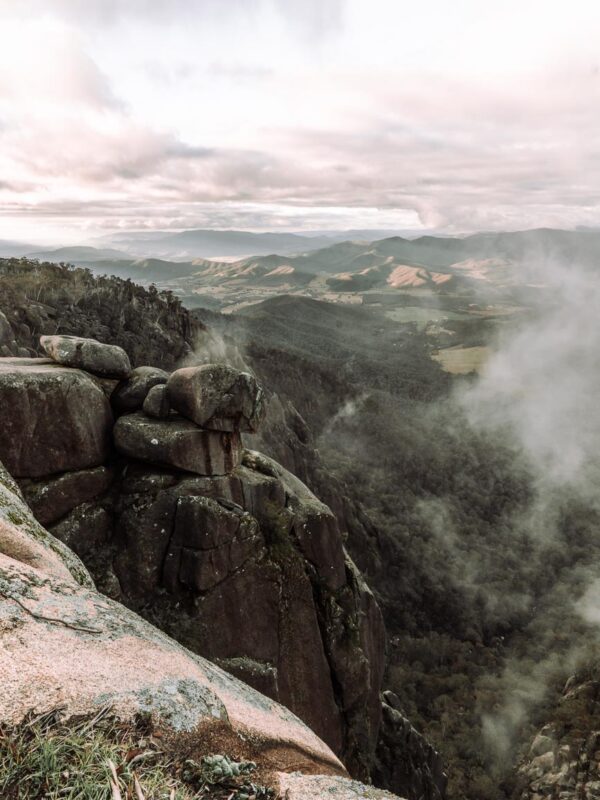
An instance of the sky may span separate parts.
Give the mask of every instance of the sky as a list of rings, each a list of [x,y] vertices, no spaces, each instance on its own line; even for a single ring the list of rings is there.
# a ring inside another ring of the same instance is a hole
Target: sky
[[[600,226],[600,4],[595,0],[506,0],[502,3],[467,0],[164,0],[0,0],[0,237],[30,241],[83,241],[119,230],[185,229],[198,227],[285,230],[371,228],[465,233],[476,230]]]

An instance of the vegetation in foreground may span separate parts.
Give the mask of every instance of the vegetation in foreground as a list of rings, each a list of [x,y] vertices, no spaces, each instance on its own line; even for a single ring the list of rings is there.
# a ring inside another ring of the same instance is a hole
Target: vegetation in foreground
[[[257,771],[257,763],[207,751],[212,741],[219,742],[219,731],[196,738],[166,734],[154,728],[148,719],[139,718],[132,725],[119,721],[106,708],[95,716],[64,721],[56,711],[41,716],[28,718],[15,728],[0,727],[0,796],[5,800],[180,800],[275,800],[276,794],[272,788],[253,782],[264,779]]]

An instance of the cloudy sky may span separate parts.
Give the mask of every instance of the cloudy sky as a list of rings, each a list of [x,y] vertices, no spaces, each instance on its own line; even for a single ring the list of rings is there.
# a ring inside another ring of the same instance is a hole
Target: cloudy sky
[[[0,0],[0,238],[77,241],[118,229],[217,227],[268,229],[396,228],[463,232],[478,229],[600,225],[600,4],[595,0],[453,0],[113,0]]]

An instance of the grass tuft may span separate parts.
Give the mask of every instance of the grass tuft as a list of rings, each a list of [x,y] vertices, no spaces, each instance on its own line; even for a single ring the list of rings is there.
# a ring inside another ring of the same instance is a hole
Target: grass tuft
[[[248,761],[237,762],[225,755],[211,754],[191,760],[158,731],[154,730],[148,719],[141,717],[134,723],[125,723],[116,719],[108,709],[103,709],[96,716],[63,721],[57,711],[35,717],[31,716],[15,727],[0,726],[0,797],[4,800],[275,800],[277,794],[270,788],[253,784],[250,778],[257,765]]]

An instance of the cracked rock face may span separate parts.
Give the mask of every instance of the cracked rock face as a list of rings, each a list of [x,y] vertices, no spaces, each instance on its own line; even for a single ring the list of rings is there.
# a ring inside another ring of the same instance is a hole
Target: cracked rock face
[[[120,417],[114,427],[114,439],[117,450],[125,456],[158,465],[172,467],[202,475],[223,475],[232,471],[241,461],[242,448],[239,434],[201,429],[193,423],[180,417],[172,416],[164,420],[151,419],[141,412]]]
[[[174,589],[183,586],[203,593],[215,587],[232,573],[240,569],[260,547],[262,540],[257,521],[249,514],[233,503],[227,504],[200,496],[178,498],[173,532],[164,563],[163,582]]]
[[[131,371],[131,364],[126,352],[121,347],[101,343],[93,339],[62,335],[53,335],[40,337],[40,344],[49,357],[61,365],[85,370],[96,375],[117,378],[126,378]]]
[[[344,553],[341,536],[331,512],[300,482],[273,461],[257,453],[245,453],[244,465],[220,477],[193,477],[151,467],[130,468],[121,485],[112,546],[116,555],[114,564],[126,603],[141,610],[184,645],[226,667],[240,678],[288,706],[313,728],[337,753],[342,753],[357,774],[367,774],[381,715],[379,692],[382,677],[384,632],[379,609],[355,567]]]
[[[11,530],[3,537],[0,528],[0,673],[4,682],[0,699],[0,723],[17,724],[28,712],[43,713],[60,706],[65,716],[96,712],[108,703],[119,717],[130,718],[140,711],[151,713],[157,723],[192,733],[201,723],[218,719],[232,728],[258,738],[273,748],[294,746],[305,764],[313,762],[340,775],[345,772],[331,751],[293,714],[205,660],[194,655],[130,611],[96,592],[91,583],[81,585],[83,566],[36,523],[18,493],[16,485],[0,465],[0,510],[10,508],[5,526]],[[19,552],[10,544],[20,541],[22,546]]]
[[[222,364],[209,364],[203,366],[183,368],[173,372],[167,383],[167,390],[170,404],[177,412],[201,426],[212,430],[227,431],[257,432],[265,412],[265,402],[263,392],[253,376]]]
[[[335,516],[295,476],[259,452],[243,451],[240,430],[255,429],[263,415],[262,392],[250,375],[216,365],[173,373],[174,394],[160,371],[145,368],[121,383],[120,402],[115,401],[115,381],[39,359],[0,359],[0,398],[18,423],[4,440],[0,428],[0,458],[7,453],[38,520],[52,526],[56,553],[76,553],[89,568],[102,591],[140,613],[193,652],[227,668],[238,677],[291,709],[321,737],[359,778],[369,777],[381,718],[380,696],[385,638],[381,615],[373,596],[345,551]],[[36,566],[41,554],[24,537],[4,536],[12,554],[25,553],[27,563]],[[168,409],[174,395],[186,399],[186,412],[204,420],[205,427]],[[114,423],[109,403],[142,404],[144,410],[124,414]],[[96,426],[107,442],[91,457]],[[151,691],[149,705],[161,705]]]

